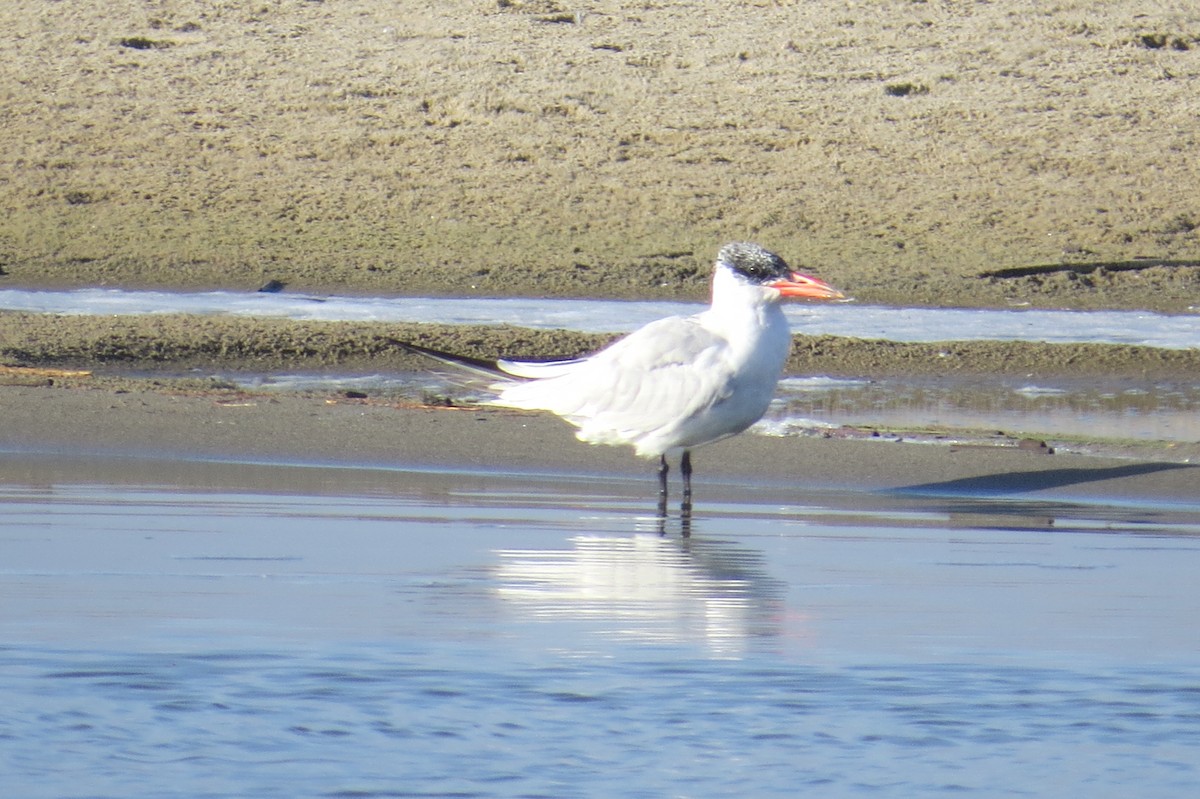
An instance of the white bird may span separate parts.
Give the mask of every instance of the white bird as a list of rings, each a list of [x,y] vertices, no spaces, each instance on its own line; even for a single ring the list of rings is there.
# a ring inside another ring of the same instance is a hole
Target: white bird
[[[660,459],[660,512],[665,512],[669,456],[680,455],[685,507],[690,508],[691,449],[742,432],[760,419],[767,409],[791,347],[791,334],[779,302],[784,298],[841,299],[845,295],[822,281],[793,271],[782,258],[753,243],[731,243],[721,248],[715,264],[710,307],[697,315],[669,317],[652,322],[594,354],[575,359],[549,362],[496,361],[499,370],[524,382],[506,379],[491,386],[500,394],[490,404],[521,409],[551,411],[578,428],[576,438],[592,444],[633,445],[638,456]]]

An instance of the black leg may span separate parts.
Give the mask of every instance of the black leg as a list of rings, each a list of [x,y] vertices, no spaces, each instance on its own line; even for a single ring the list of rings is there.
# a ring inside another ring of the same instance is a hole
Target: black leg
[[[681,505],[681,532],[684,537],[690,536],[690,530],[692,506],[692,491],[691,482],[692,468],[689,451],[685,450],[681,458],[681,472],[683,480],[683,499]]]
[[[667,513],[668,487],[668,481],[669,467],[665,455],[660,456],[659,479],[658,512],[658,516],[660,520],[665,520]]]
[[[681,460],[681,472],[683,480],[683,493],[684,501],[690,504],[692,493],[691,481],[692,467],[690,457],[690,451],[685,450],[682,455]]]

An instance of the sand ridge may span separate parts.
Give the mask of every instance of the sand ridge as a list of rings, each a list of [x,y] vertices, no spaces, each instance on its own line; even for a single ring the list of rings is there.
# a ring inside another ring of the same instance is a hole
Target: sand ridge
[[[107,374],[150,371],[178,374],[193,370],[271,373],[275,371],[314,370],[423,371],[438,366],[428,359],[406,351],[396,343],[405,342],[484,359],[503,357],[546,359],[573,357],[598,349],[614,339],[609,335],[501,326],[486,326],[294,321],[290,320],[170,315],[135,317],[72,316],[10,313],[0,314],[0,364],[96,369]],[[1200,372],[1200,350],[1170,350],[1132,346],[990,341],[911,343],[796,334],[785,373],[857,377],[973,375],[1066,376],[1103,379],[1167,379]]]

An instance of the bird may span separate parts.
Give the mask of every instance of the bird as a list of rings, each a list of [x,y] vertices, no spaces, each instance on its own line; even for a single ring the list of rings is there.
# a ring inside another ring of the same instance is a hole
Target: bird
[[[492,362],[458,358],[417,346],[408,348],[487,371],[499,378],[489,386],[496,396],[484,404],[556,414],[575,427],[577,438],[590,444],[631,445],[638,456],[659,461],[659,518],[666,515],[669,467],[668,458],[679,458],[683,487],[683,509],[691,516],[691,449],[738,434],[757,422],[766,412],[790,350],[791,334],[780,304],[786,297],[837,301],[846,295],[821,280],[792,270],[783,258],[757,244],[737,241],[721,247],[714,266],[709,307],[696,315],[667,317],[651,322],[592,354],[572,359],[538,362],[502,359]]]

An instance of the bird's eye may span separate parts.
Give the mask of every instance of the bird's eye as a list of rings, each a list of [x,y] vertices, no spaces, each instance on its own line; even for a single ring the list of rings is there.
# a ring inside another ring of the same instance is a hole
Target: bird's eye
[[[749,277],[757,279],[765,277],[772,273],[771,265],[760,260],[746,260],[742,265],[741,271]]]

